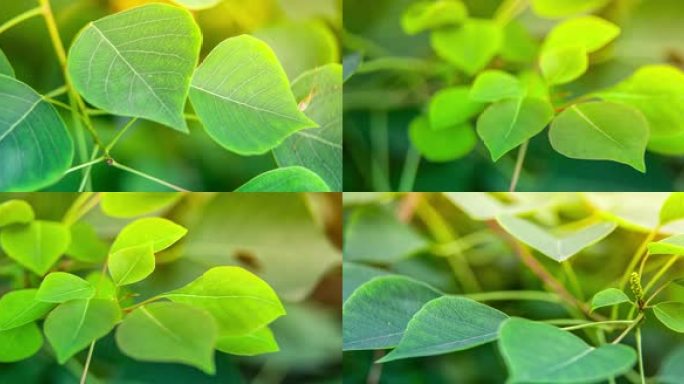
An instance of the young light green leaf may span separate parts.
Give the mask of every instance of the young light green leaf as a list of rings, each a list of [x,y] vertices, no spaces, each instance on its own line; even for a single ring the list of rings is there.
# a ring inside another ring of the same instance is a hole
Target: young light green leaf
[[[659,321],[667,327],[676,332],[680,333],[684,333],[684,302],[661,302],[654,306],[653,311]]]
[[[0,75],[5,75],[11,77],[15,77],[15,74],[11,64],[2,50],[0,50]]]
[[[154,217],[139,219],[129,224],[123,228],[115,240],[109,253],[113,253],[122,249],[144,245],[151,242],[153,254],[159,252],[171,246],[187,234],[187,229],[169,220],[161,218]]]
[[[578,230],[559,237],[526,220],[510,215],[497,216],[497,221],[506,231],[517,239],[542,253],[547,256],[559,262],[566,260],[575,255],[584,249],[600,241],[614,231],[617,226],[614,222],[599,222]]]
[[[43,344],[43,338],[39,328],[35,323],[28,323],[22,326],[8,330],[0,331],[0,363],[10,363],[20,361],[29,358],[38,352],[41,348]]]
[[[287,76],[270,47],[263,42],[251,36],[243,35],[225,40],[212,51],[197,70],[192,81],[190,96],[193,105],[208,134],[224,148],[242,155],[254,155],[264,153],[278,146],[289,136],[305,128],[314,128],[318,125],[301,112],[289,87]]]
[[[74,355],[87,347],[91,342],[95,341],[108,334],[119,321],[121,316],[120,309],[114,301],[98,299],[91,299],[87,300],[76,300],[61,304],[49,314],[44,324],[44,332],[49,342],[56,353],[58,362],[63,364]]]
[[[604,381],[628,371],[636,361],[636,353],[629,347],[618,344],[607,344],[594,348],[578,337],[551,325],[518,318],[512,318],[505,321],[500,329],[499,346],[509,372],[508,383],[591,383]]]
[[[99,263],[105,260],[108,252],[109,246],[106,242],[100,239],[93,225],[84,221],[79,221],[70,227],[71,238],[76,240],[71,242],[66,252],[67,255],[79,261],[87,263]]]
[[[609,288],[601,291],[595,294],[592,299],[591,304],[591,310],[593,311],[600,308],[611,306],[623,303],[630,302],[629,298],[622,290],[615,288]]]
[[[36,295],[35,299],[43,302],[58,303],[62,303],[73,300],[84,299],[89,299],[93,297],[95,293],[95,288],[87,281],[73,274],[62,272],[54,272],[47,275],[41,284]]]
[[[101,208],[104,213],[110,216],[118,218],[129,218],[144,215],[162,210],[175,204],[184,195],[181,193],[157,193],[147,192],[143,193],[131,192],[119,192],[117,193],[107,192],[102,194]]]
[[[98,271],[90,274],[85,278],[95,289],[95,294],[94,298],[98,299],[117,300],[117,287],[108,275],[102,273]]]
[[[424,237],[411,227],[401,222],[388,210],[379,206],[366,206],[356,210],[349,219],[345,237],[344,252],[344,261],[365,261],[377,263],[391,263],[407,257],[427,247],[428,243]]]
[[[525,26],[519,22],[514,20],[505,25],[503,33],[504,39],[501,48],[500,54],[503,59],[510,62],[519,63],[531,63],[537,58],[540,44]]]
[[[582,47],[586,53],[592,53],[602,48],[618,37],[620,33],[620,28],[616,25],[604,19],[594,16],[585,16],[567,20],[559,24],[550,32],[545,41],[542,50],[547,51],[555,49],[573,47]]]
[[[480,113],[484,108],[484,104],[470,99],[470,89],[467,87],[454,87],[443,89],[436,93],[430,101],[429,112],[430,125],[433,130],[439,130],[452,128],[455,126],[461,125]]]
[[[404,32],[410,35],[414,35],[427,30],[460,24],[466,20],[468,16],[468,11],[465,5],[459,0],[440,0],[434,1],[428,0],[426,1],[421,1],[411,4],[402,16],[401,23]]]
[[[502,28],[494,22],[489,20],[470,19],[460,27],[445,28],[433,32],[431,42],[433,48],[439,56],[467,74],[473,75],[483,69],[494,57],[500,50],[503,38]]]
[[[216,345],[216,349],[222,352],[242,356],[252,356],[275,352],[279,352],[279,347],[270,328],[264,327],[249,334],[240,336],[220,336]]]
[[[684,344],[677,347],[665,357],[661,366],[656,381],[661,384],[684,384]]]
[[[155,268],[155,257],[152,242],[148,242],[143,244],[119,249],[109,255],[108,262],[108,268],[114,282],[118,286],[129,285],[143,280],[153,272]]]
[[[475,80],[469,95],[470,99],[480,102],[494,102],[510,98],[518,98],[523,96],[524,90],[519,80],[514,76],[508,73],[498,70],[486,70],[478,75]]]
[[[646,170],[644,157],[649,135],[648,123],[642,114],[636,108],[610,102],[588,102],[571,106],[554,119],[549,133],[551,144],[555,150],[564,155],[571,158],[593,160],[610,160],[629,165],[642,173]]]
[[[682,235],[676,235],[668,237],[662,240],[656,242],[652,242],[648,244],[648,251],[650,254],[671,255],[684,255],[684,234]]]
[[[149,4],[111,15],[88,24],[75,39],[68,56],[68,71],[75,88],[91,103],[101,109],[120,115],[144,118],[187,133],[188,129],[183,114],[192,74],[198,60],[201,42],[201,32],[188,11],[166,4]]]
[[[40,189],[49,186],[61,178],[72,163],[74,149],[71,137],[63,120],[53,106],[27,85],[13,78],[0,74],[0,103],[3,107],[2,118],[0,122],[0,191],[27,191]]]
[[[277,162],[281,167],[294,166],[301,166],[310,169],[319,175],[333,191],[342,191],[342,134],[343,130],[342,121],[342,67],[338,64],[330,64],[305,73],[296,79],[292,85],[292,90],[296,99],[306,115],[318,124],[319,128],[309,129],[305,131],[299,131],[289,137],[279,146],[273,150]]]
[[[507,319],[507,315],[491,307],[466,298],[453,296],[444,296],[433,300],[424,305],[411,319],[401,340],[397,347],[378,362],[384,363],[400,359],[443,354],[468,349],[496,340],[501,323]]]
[[[0,204],[0,227],[2,227],[13,224],[25,224],[34,220],[34,213],[32,207],[26,202],[22,200],[18,200],[12,199]]]
[[[0,331],[3,331],[19,327],[32,322],[41,318],[51,310],[55,306],[52,304],[38,301],[36,298],[37,289],[24,289],[9,292],[0,298]]]
[[[410,320],[424,305],[442,294],[425,284],[402,276],[395,275],[377,277],[357,289],[343,305],[343,334],[344,350],[386,349],[397,346],[402,338]]]
[[[532,0],[532,7],[535,13],[541,16],[551,18],[558,18],[587,12],[591,12],[599,9],[606,5],[611,0]]]
[[[48,272],[61,256],[67,250],[71,240],[69,231],[67,227],[61,223],[44,221],[34,221],[26,225],[9,227],[3,230],[0,236],[0,242],[7,255],[24,267],[41,276]]]
[[[257,276],[241,267],[213,267],[197,279],[184,287],[164,294],[165,297],[175,302],[188,304],[207,310],[217,321],[222,335],[243,335],[264,327],[277,318],[285,314],[285,310],[277,295],[269,285]]]
[[[660,211],[660,225],[664,225],[674,221],[680,220],[684,218],[684,193],[680,192],[673,192],[663,204]]]
[[[531,98],[521,98],[517,99],[507,100],[498,102],[489,107],[479,118],[477,124],[477,132],[484,142],[491,154],[493,161],[497,161],[505,154],[541,132],[553,118],[554,112],[549,102],[541,99]]]
[[[214,7],[218,4],[224,0],[172,0],[173,2],[192,10],[202,10]]]
[[[238,188],[235,192],[330,192],[330,188],[319,175],[308,169],[300,166],[293,166],[273,170],[263,173],[257,176]]]
[[[188,305],[170,302],[161,302],[145,305],[135,310],[126,316],[116,332],[116,342],[123,353],[137,360],[156,362],[180,363],[194,366],[209,374],[215,374],[214,353],[214,346],[217,339],[218,329],[214,320],[207,312]]]
[[[557,85],[571,82],[582,76],[588,70],[588,57],[584,48],[576,45],[564,47],[547,49],[543,52],[540,59],[540,66],[544,77],[549,85]]]
[[[467,156],[475,147],[477,143],[477,137],[472,126],[468,123],[462,123],[445,129],[435,130],[430,126],[429,119],[425,116],[419,116],[411,122],[409,129],[409,133],[411,141],[424,158],[432,162],[449,162]]]

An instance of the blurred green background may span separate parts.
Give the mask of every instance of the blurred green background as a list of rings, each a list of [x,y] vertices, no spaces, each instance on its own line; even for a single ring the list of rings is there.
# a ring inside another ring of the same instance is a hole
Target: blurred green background
[[[341,0],[225,0],[216,7],[194,13],[204,36],[201,59],[225,38],[247,33],[258,37],[270,44],[283,64],[291,81],[306,70],[340,60],[339,34],[341,26]],[[190,121],[190,135],[185,135],[151,122],[139,121],[115,149],[113,154],[120,162],[190,190],[207,191],[232,191],[256,175],[277,167],[272,155],[242,157],[227,151],[211,140],[199,123]],[[17,74],[17,78],[43,94],[62,86],[64,81],[43,19],[39,17],[28,20],[0,35],[0,47],[8,57]],[[51,2],[64,43],[67,50],[78,31],[89,22],[121,10],[151,2],[170,2],[162,0],[52,0]],[[140,191],[153,191],[166,190],[160,185],[99,163],[93,169],[94,190],[109,191],[119,190]],[[25,11],[38,6],[38,0],[2,0],[0,4],[0,24]],[[93,121],[104,140],[108,141],[128,122],[128,118],[99,117]],[[78,190],[81,174],[77,171],[49,189],[53,191]]]
[[[409,147],[408,126],[412,119],[421,113],[430,97],[438,90],[457,80],[458,75],[435,57],[430,47],[428,33],[410,37],[401,30],[400,17],[413,0],[377,0],[370,6],[365,0],[344,0],[344,45],[346,63],[358,62],[360,55],[365,62],[345,84],[345,191],[397,190]],[[608,60],[592,67],[590,73],[562,90],[571,94],[582,93],[612,85],[628,76],[639,66],[651,63],[668,63],[682,68],[684,64],[684,3],[680,0],[613,0],[600,15],[620,25],[623,30]],[[642,174],[624,165],[601,161],[572,160],[557,153],[549,145],[547,133],[542,133],[532,140],[518,190],[525,191],[652,191],[677,190],[684,187],[684,159],[647,154],[648,174]],[[465,158],[448,163],[421,162],[414,190],[421,191],[496,191],[507,190],[515,164],[515,150],[494,165],[481,141],[475,151]],[[539,40],[556,22],[538,18],[528,10],[519,19]],[[474,17],[491,17],[502,0],[464,0]]]

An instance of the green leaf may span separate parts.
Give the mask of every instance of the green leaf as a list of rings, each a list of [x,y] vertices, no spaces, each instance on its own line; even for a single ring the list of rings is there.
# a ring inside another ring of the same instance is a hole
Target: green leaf
[[[524,92],[523,88],[519,80],[514,76],[508,73],[498,70],[486,70],[478,75],[470,91],[469,97],[473,100],[480,102],[495,102],[504,99],[522,97]]]
[[[648,121],[651,129],[652,140],[665,142],[654,149],[656,150],[660,147],[667,147],[673,138],[684,133],[684,73],[676,67],[664,65],[649,65],[639,69],[629,78],[623,81],[614,87],[597,93],[597,96],[605,100],[629,105],[636,108],[642,112]]]
[[[660,225],[664,225],[674,221],[684,219],[684,193],[680,192],[673,192],[663,204],[660,210]]]
[[[554,119],[549,133],[552,146],[555,150],[564,155],[571,158],[593,160],[610,160],[629,165],[642,173],[646,170],[644,157],[649,134],[648,122],[638,110],[628,106],[609,102],[588,102],[571,106]]]
[[[32,207],[26,202],[22,200],[8,200],[0,205],[0,227],[2,227],[13,224],[25,224],[34,220],[34,213]]]
[[[192,10],[202,10],[214,7],[218,4],[224,0],[171,0],[176,4],[180,5]]]
[[[503,59],[510,62],[519,63],[532,63],[537,57],[539,49],[539,44],[535,38],[522,23],[514,20],[505,25],[503,33],[504,39],[501,48],[500,54]]]
[[[410,226],[401,222],[388,210],[379,206],[372,205],[357,209],[350,217],[345,229],[344,261],[365,261],[377,263],[391,263],[403,259],[424,249],[429,245],[425,238]]]
[[[303,129],[318,126],[299,110],[297,103],[289,87],[287,76],[269,46],[254,37],[243,35],[225,40],[210,53],[195,73],[190,94],[191,101],[208,134],[224,148],[242,155],[251,155],[262,154],[278,146],[289,136]]]
[[[35,299],[40,301],[54,303],[62,303],[73,300],[84,299],[89,299],[93,297],[95,293],[94,287],[87,281],[73,274],[62,272],[54,272],[47,275],[41,284],[36,295]]]
[[[497,161],[508,152],[519,146],[542,131],[553,118],[554,111],[548,101],[534,98],[521,98],[512,100],[504,100],[491,105],[479,118],[477,124],[477,132],[484,142],[491,154],[493,161]]]
[[[76,300],[61,304],[49,314],[44,324],[44,332],[49,342],[56,353],[58,362],[63,364],[77,353],[86,348],[91,342],[95,341],[108,334],[120,320],[121,315],[119,307],[114,301],[98,299]]]
[[[557,85],[571,82],[582,76],[588,70],[588,57],[584,48],[579,46],[568,46],[570,47],[553,48],[543,52],[540,59],[540,66],[544,77],[549,85]]]
[[[663,384],[684,384],[684,346],[680,345],[666,356],[660,368],[657,378],[657,382]]]
[[[544,51],[555,49],[573,47],[580,47],[584,49],[585,53],[592,53],[604,47],[618,37],[620,33],[620,28],[616,25],[604,19],[594,16],[585,16],[567,20],[554,27],[545,40],[543,47]]]
[[[668,237],[662,240],[656,242],[652,242],[648,244],[648,250],[649,254],[672,255],[684,255],[684,234],[680,235],[676,235]]]
[[[129,285],[143,280],[153,272],[155,268],[155,257],[153,250],[152,242],[148,242],[143,244],[129,247],[123,248],[111,253],[108,259],[108,268],[114,282],[118,286]]]
[[[98,271],[97,272],[93,272],[87,276],[86,280],[95,288],[95,294],[94,298],[99,299],[117,300],[117,287],[108,275],[102,273]]]
[[[51,310],[54,306],[53,304],[41,302],[35,299],[38,289],[24,289],[9,292],[0,298],[0,331],[3,331],[19,327],[32,322],[41,318]]]
[[[2,50],[0,50],[0,75],[5,75],[11,77],[15,77],[15,73],[8,59]]]
[[[409,322],[418,311],[428,302],[443,295],[429,286],[406,277],[394,275],[378,277],[361,286],[348,298],[343,307],[343,334],[344,350],[386,349],[397,346],[402,338]]]
[[[343,301],[346,301],[351,294],[358,288],[373,278],[390,274],[386,270],[362,264],[345,261],[343,264]]]
[[[20,361],[29,358],[38,352],[41,348],[43,344],[43,338],[39,328],[35,323],[29,323],[22,326],[8,330],[0,331],[0,363],[10,363]]]
[[[407,358],[438,355],[472,348],[496,340],[501,323],[509,317],[507,315],[491,307],[466,298],[453,296],[443,296],[429,302],[418,311],[409,322],[403,337],[397,347],[378,362],[383,363]]]
[[[659,321],[667,327],[676,332],[684,333],[684,302],[661,302],[654,306],[653,311]]]
[[[176,302],[189,304],[204,309],[213,315],[216,320],[223,335],[244,335],[263,327],[279,317],[285,314],[285,310],[277,295],[268,284],[252,273],[242,268],[225,266],[212,268],[197,279],[184,287],[164,294],[164,297]]]
[[[439,56],[467,74],[473,75],[483,69],[494,57],[500,50],[503,38],[502,30],[494,21],[486,20],[470,19],[460,27],[445,28],[433,32],[431,42],[433,48]]]
[[[153,254],[159,252],[171,246],[187,234],[187,229],[169,220],[161,218],[154,217],[139,219],[129,224],[123,228],[115,240],[111,248],[110,253],[116,252],[125,248],[135,247],[144,245],[151,242]]]
[[[281,167],[300,166],[310,169],[319,175],[333,191],[342,191],[342,135],[343,131],[342,120],[342,67],[338,64],[330,64],[305,73],[296,79],[292,85],[292,90],[300,108],[310,118],[318,124],[319,128],[310,129],[303,131],[299,131],[289,137],[279,146],[273,150],[276,161]]]
[[[595,294],[592,299],[591,304],[591,310],[593,311],[599,308],[616,305],[619,304],[629,302],[631,301],[627,295],[621,290],[616,288],[609,288],[601,291]]]
[[[551,325],[518,318],[512,318],[505,321],[500,329],[499,346],[509,372],[508,383],[591,383],[605,381],[628,371],[636,361],[636,353],[629,347],[623,345],[607,344],[594,348],[578,337]]]
[[[438,0],[436,1],[421,1],[411,4],[401,17],[401,24],[404,32],[410,35],[414,35],[427,30],[460,24],[466,20],[468,16],[468,11],[465,5],[459,0]]]
[[[72,141],[65,124],[55,108],[27,85],[10,77],[0,74],[0,103],[3,107],[0,123],[0,191],[27,191],[41,189],[54,183],[62,177],[72,163],[74,150]]]
[[[189,132],[183,114],[192,74],[198,60],[201,42],[201,33],[190,13],[177,7],[161,4],[151,4],[138,7],[97,20],[87,25],[75,39],[68,56],[68,71],[75,88],[94,106],[118,115],[144,118],[170,127],[182,132]]]
[[[430,125],[432,129],[437,130],[448,129],[463,124],[475,116],[481,113],[484,108],[484,104],[470,100],[470,89],[467,87],[453,87],[443,89],[436,93],[430,101],[429,110]]]
[[[44,221],[34,221],[26,225],[9,227],[3,230],[0,236],[0,242],[7,255],[24,267],[41,276],[48,272],[57,261],[61,255],[65,253],[71,240],[69,231],[67,227],[61,223]]]
[[[558,18],[597,10],[605,6],[610,0],[532,0],[532,5],[534,12],[541,16],[551,18]]]
[[[108,252],[109,246],[105,241],[101,240],[92,224],[84,221],[80,221],[70,227],[71,239],[77,239],[77,241],[71,241],[69,247],[66,252],[67,255],[79,261],[87,263],[99,263],[104,261]]]
[[[145,305],[135,310],[126,316],[116,332],[116,342],[123,353],[137,360],[155,362],[181,363],[194,366],[209,374],[215,374],[214,353],[214,346],[216,342],[218,330],[214,320],[207,312],[188,305],[169,302],[161,302]]]
[[[472,126],[468,123],[456,125],[446,129],[435,130],[430,126],[429,119],[425,116],[419,116],[410,123],[409,131],[410,139],[413,144],[419,151],[423,157],[432,162],[449,162],[467,156],[475,147],[477,143],[477,137]]]
[[[528,97],[536,98],[549,101],[550,99],[549,88],[545,81],[542,77],[537,71],[528,70],[520,73],[518,77],[521,83],[525,90]]]
[[[279,347],[270,328],[264,327],[249,334],[240,336],[227,336],[219,337],[218,341],[216,345],[216,349],[222,352],[242,356],[252,356],[275,352],[279,352]]]
[[[330,188],[319,175],[308,169],[300,166],[293,166],[273,170],[260,174],[240,187],[234,192],[330,192]]]
[[[101,208],[104,213],[110,216],[118,218],[129,218],[148,214],[162,210],[175,204],[184,195],[181,193],[158,193],[146,192],[142,193],[130,192],[118,192],[116,193],[108,192],[102,194]]]
[[[572,232],[557,236],[526,220],[511,215],[497,216],[497,221],[506,231],[517,239],[542,253],[547,256],[559,262],[566,260],[580,252],[585,248],[597,243],[614,231],[617,226],[614,222],[600,222]]]

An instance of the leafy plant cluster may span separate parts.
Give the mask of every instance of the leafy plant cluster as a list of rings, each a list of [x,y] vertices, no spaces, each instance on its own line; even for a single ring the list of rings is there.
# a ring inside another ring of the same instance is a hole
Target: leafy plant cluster
[[[238,191],[322,191],[341,190],[341,65],[321,63],[318,68],[305,72],[291,82],[280,61],[268,43],[254,36],[242,35],[226,39],[211,50],[199,66],[202,33],[192,14],[181,7],[159,3],[147,4],[95,20],[86,25],[75,38],[68,50],[64,48],[49,0],[39,0],[39,6],[15,17],[0,27],[0,33],[34,16],[41,16],[46,22],[53,46],[63,70],[65,85],[43,96],[15,77],[7,57],[0,52],[0,103],[3,117],[0,123],[0,191],[38,190],[49,186],[71,173],[79,172],[81,176],[80,191],[90,186],[91,168],[98,164],[104,164],[146,179],[168,189],[184,191],[183,188],[124,164],[117,160],[114,149],[140,119],[160,124],[180,133],[189,134],[188,121],[200,123],[211,139],[226,150],[241,156],[252,156],[272,153],[279,167],[258,176],[240,187]],[[131,117],[111,141],[105,142],[93,121],[94,116],[103,115]],[[220,1],[176,1],[189,9],[204,9],[217,5]],[[56,108],[60,108],[70,114],[67,125]],[[92,138],[92,149],[87,145],[86,134]],[[73,165],[76,149],[80,159]],[[66,97],[66,102],[59,101],[58,97]],[[192,109],[186,108],[189,99]]]
[[[88,350],[82,378],[84,383],[97,341],[114,331],[119,350],[130,358],[146,362],[173,362],[193,366],[209,374],[215,373],[215,351],[236,355],[251,356],[275,352],[280,349],[268,324],[287,313],[278,295],[264,280],[242,267],[225,265],[206,267],[200,275],[184,285],[138,301],[140,283],[150,278],[158,264],[177,263],[177,243],[187,235],[187,229],[171,220],[149,214],[166,210],[184,197],[177,193],[144,194],[86,193],[77,198],[60,221],[40,220],[26,201],[14,199],[0,204],[0,247],[12,264],[3,264],[2,275],[9,278],[14,288],[0,297],[0,363],[17,362],[31,357],[42,350],[45,338],[59,364],[69,364],[81,351]],[[145,215],[126,224],[110,245],[99,237],[94,227],[81,219],[98,206],[109,217],[130,219]]]
[[[345,235],[343,330],[345,361],[350,361],[348,375],[370,382],[392,382],[392,378],[412,373],[401,366],[417,358],[449,354],[455,358],[446,365],[456,364],[455,352],[470,351],[470,359],[447,371],[453,376],[426,375],[434,369],[425,367],[424,375],[414,376],[414,380],[503,381],[503,377],[491,374],[505,364],[509,383],[568,383],[633,382],[682,383],[684,354],[681,342],[684,331],[684,297],[681,261],[684,250],[684,193],[662,194],[597,193],[585,194],[519,194],[449,193],[441,195],[411,194],[402,196],[351,194],[345,202],[350,208]],[[350,351],[374,350],[374,365],[357,374],[359,361]],[[650,359],[663,354],[670,344],[674,349],[661,365]],[[525,270],[516,273],[508,256],[515,257]],[[500,364],[486,357],[497,353]],[[474,357],[482,363],[473,370]],[[496,348],[482,347],[496,342]]]

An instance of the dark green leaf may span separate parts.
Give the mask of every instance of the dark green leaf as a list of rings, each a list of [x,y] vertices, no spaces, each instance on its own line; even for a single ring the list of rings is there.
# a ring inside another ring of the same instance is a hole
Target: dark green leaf
[[[11,77],[15,77],[15,74],[11,64],[2,50],[0,50],[0,75],[5,75]]]

